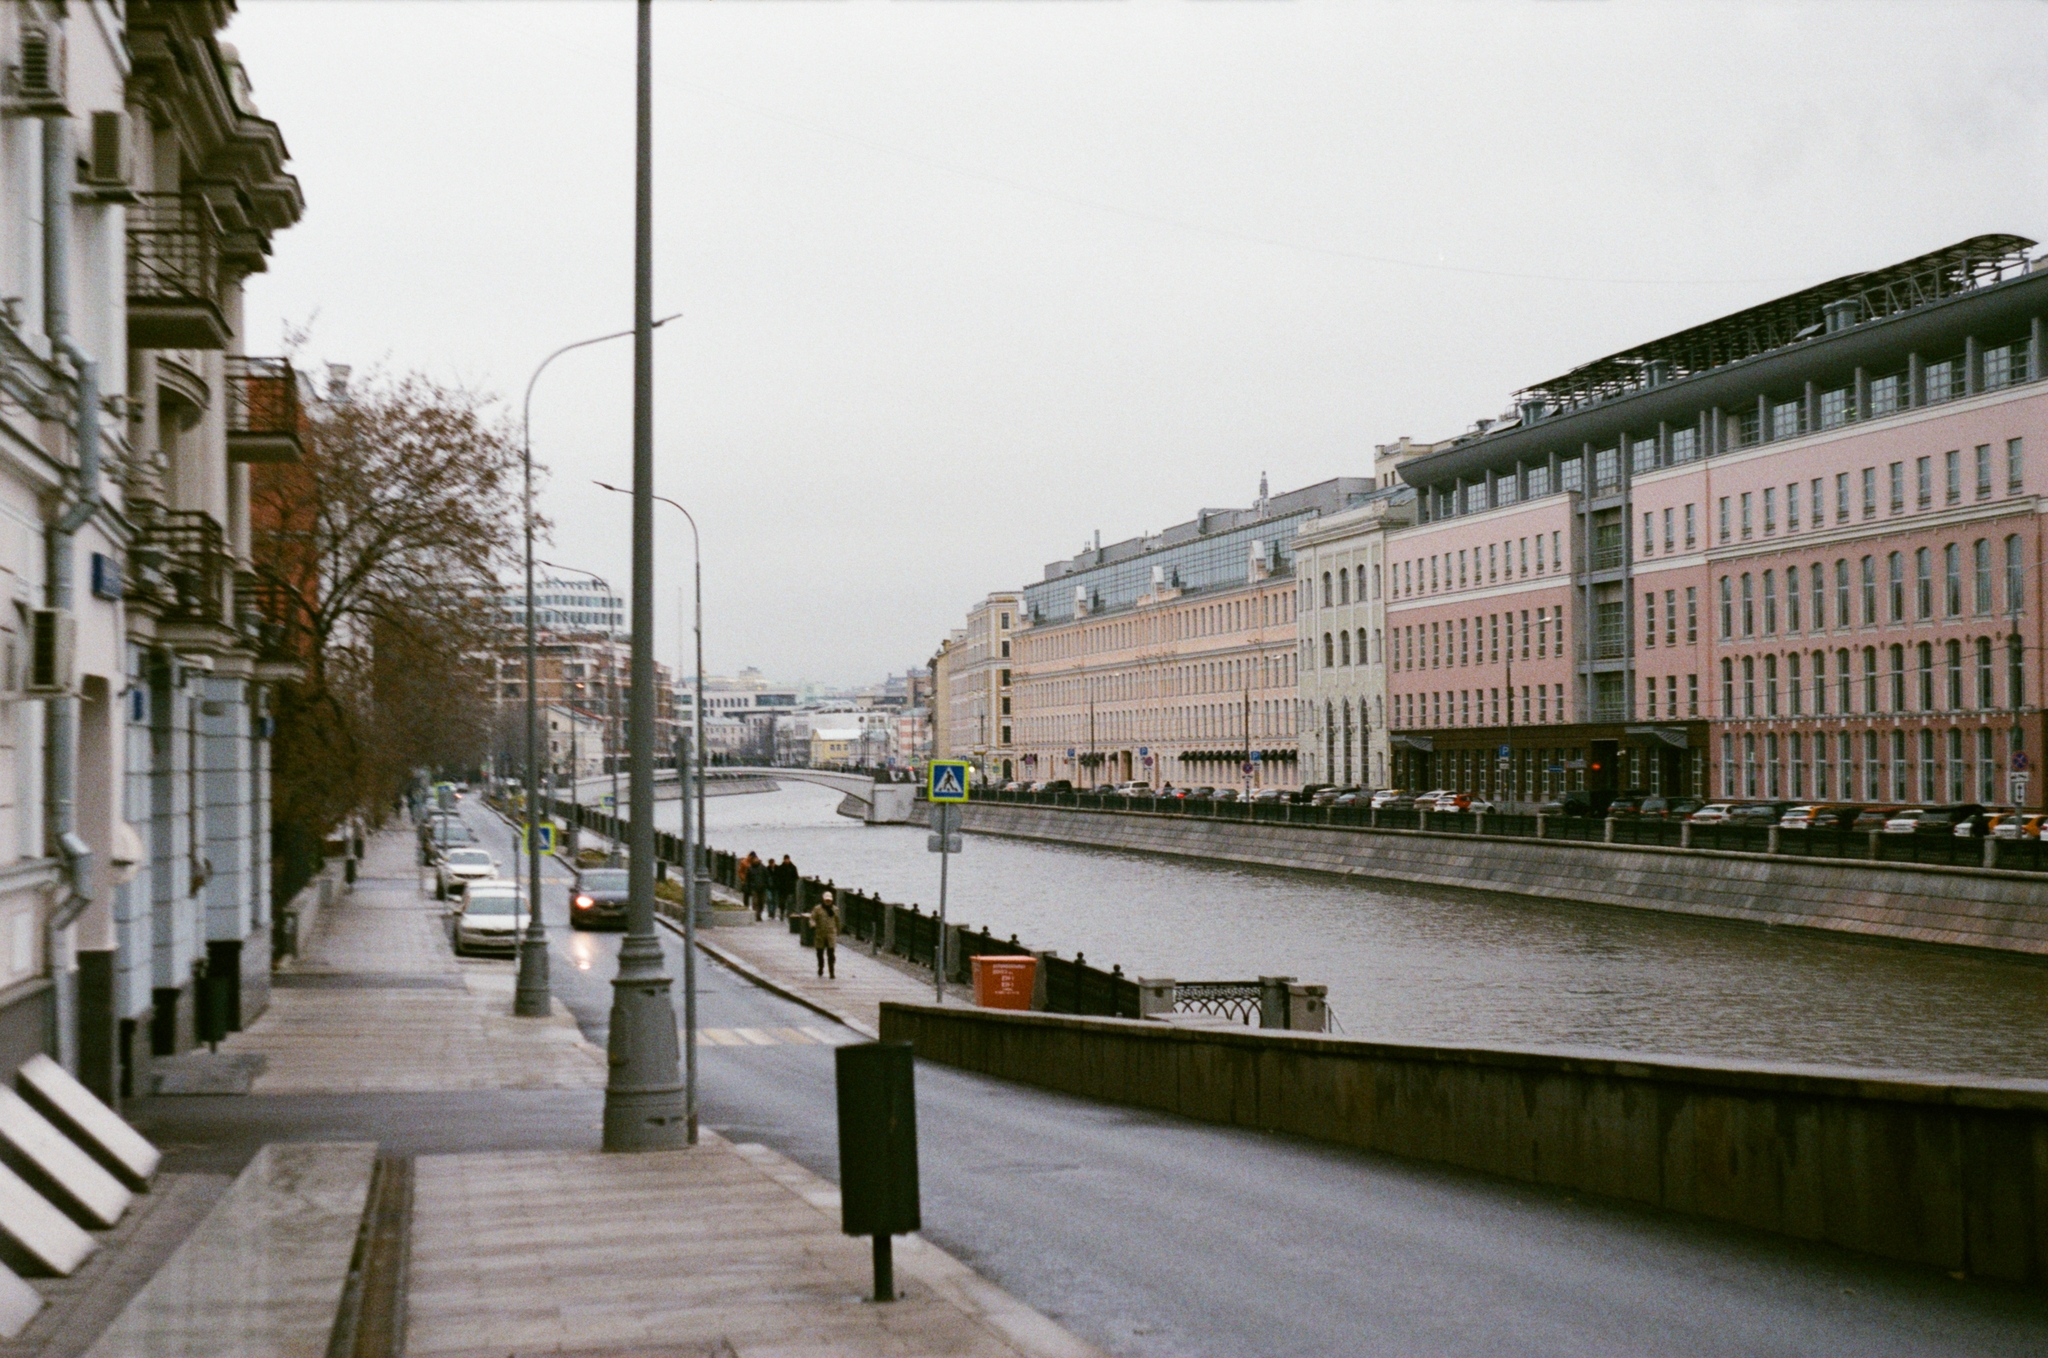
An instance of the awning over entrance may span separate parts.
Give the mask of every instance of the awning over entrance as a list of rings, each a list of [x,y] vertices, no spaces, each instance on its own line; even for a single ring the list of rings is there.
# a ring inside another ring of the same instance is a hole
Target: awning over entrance
[[[1625,733],[1632,741],[1645,746],[1663,745],[1682,750],[1690,748],[1687,730],[1681,726],[1668,726],[1632,725],[1624,728]]]
[[[1406,749],[1421,752],[1434,752],[1434,740],[1433,736],[1405,733],[1389,733],[1390,746],[1395,749]]]

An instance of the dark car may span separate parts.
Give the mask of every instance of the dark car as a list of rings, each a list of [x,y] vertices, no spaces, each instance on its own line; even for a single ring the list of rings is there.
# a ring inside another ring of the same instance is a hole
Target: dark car
[[[1896,815],[1901,808],[1895,806],[1867,807],[1860,810],[1849,828],[1857,832],[1882,832],[1887,821]]]
[[[1320,783],[1307,783],[1291,795],[1290,800],[1304,805],[1313,803],[1318,794],[1325,790],[1336,791],[1335,785]]]
[[[1594,805],[1591,795],[1583,791],[1566,792],[1562,797],[1547,799],[1538,804],[1536,814],[1547,816],[1588,817],[1594,815]]]
[[[1985,810],[1981,804],[1967,803],[1929,807],[1922,812],[1915,826],[1914,833],[1921,836],[1953,835],[1958,824],[1981,814]]]
[[[575,930],[608,927],[626,928],[628,908],[628,871],[624,868],[591,868],[579,871],[571,896],[570,924]]]
[[[1238,800],[1240,795],[1238,789],[1233,786],[1222,786],[1216,788],[1211,795],[1213,800],[1220,802],[1234,802]]]
[[[1649,799],[1649,794],[1638,790],[1619,793],[1609,803],[1606,809],[1606,816],[1614,818],[1633,818],[1646,814],[1643,810],[1643,803]]]
[[[1791,804],[1780,802],[1745,802],[1730,809],[1727,823],[1731,825],[1758,826],[1768,827],[1777,825]]]
[[[1073,788],[1070,780],[1064,779],[1054,779],[1046,782],[1038,789],[1040,792],[1055,793],[1071,792]]]
[[[434,817],[422,825],[420,840],[420,860],[423,865],[431,865],[442,852],[451,847],[477,843],[476,838],[466,823],[453,813]]]

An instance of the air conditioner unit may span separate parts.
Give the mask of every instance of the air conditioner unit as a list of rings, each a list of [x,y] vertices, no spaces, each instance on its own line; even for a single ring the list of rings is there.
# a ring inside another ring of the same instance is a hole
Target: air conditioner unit
[[[81,181],[101,201],[133,201],[131,144],[128,115],[122,111],[96,110],[90,115],[91,141]]]
[[[37,24],[24,24],[20,31],[20,54],[18,62],[8,69],[5,92],[7,113],[14,116],[44,117],[65,115],[68,111],[64,101],[66,65],[62,32]]]
[[[70,692],[74,684],[76,638],[75,618],[68,612],[49,609],[38,609],[32,611],[29,665],[24,689],[31,694],[61,694]]]

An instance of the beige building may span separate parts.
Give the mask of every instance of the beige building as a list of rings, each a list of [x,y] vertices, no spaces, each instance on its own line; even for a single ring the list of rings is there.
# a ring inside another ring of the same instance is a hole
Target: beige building
[[[1185,596],[1171,589],[1143,597],[1126,613],[1028,629],[1018,638],[1017,749],[1023,777],[1038,780],[1065,778],[1082,787],[1121,782],[1293,786],[1300,782],[1295,754],[1296,608],[1293,579],[1271,574],[1241,588]]]
[[[934,661],[938,694],[934,710],[942,713],[932,748],[940,757],[971,760],[984,781],[1000,781],[1025,776],[1018,771],[1012,710],[1013,636],[1019,624],[1023,605],[1022,595],[1015,592],[994,592],[970,611],[965,628],[953,634]]]
[[[1303,782],[1384,787],[1389,756],[1386,709],[1384,572],[1388,531],[1413,524],[1416,501],[1412,489],[1400,487],[1376,491],[1364,504],[1305,524],[1295,538],[1295,566],[1301,583],[1298,607],[1300,685],[1301,771]]]

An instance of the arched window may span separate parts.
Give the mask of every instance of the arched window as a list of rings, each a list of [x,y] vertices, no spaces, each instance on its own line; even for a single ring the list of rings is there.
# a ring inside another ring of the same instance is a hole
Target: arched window
[[[1754,657],[1746,657],[1741,658],[1742,682],[1742,717],[1752,717],[1756,716],[1756,679]]]
[[[2008,706],[2017,711],[2023,704],[2024,691],[2023,642],[2017,634],[2008,640]]]
[[[1350,634],[1348,630],[1337,633],[1339,644],[1339,664],[1348,667],[1351,663],[1351,655]]]
[[[1733,675],[1733,660],[1724,658],[1721,662],[1722,696],[1722,709],[1724,716],[1731,717],[1735,715],[1735,705]]]
[[[1922,642],[1917,645],[1918,703],[1920,711],[1932,711],[1935,705],[1933,656],[1934,649],[1931,643]]]
[[[1786,690],[1789,701],[1789,713],[1793,716],[1800,716],[1803,712],[1802,656],[1798,651],[1788,653],[1787,662]]]
[[[1332,607],[1333,598],[1332,591],[1332,575],[1328,572],[1324,572],[1322,576],[1322,607]]]
[[[1875,625],[1878,620],[1877,596],[1873,556],[1866,555],[1860,559],[1861,585],[1863,598],[1862,621],[1864,625]]]
[[[1949,543],[1944,546],[1944,610],[1947,617],[1960,616],[1963,606],[1963,595],[1960,548],[1959,544]]]
[[[1812,653],[1813,701],[1813,710],[1816,715],[1825,715],[1828,711],[1828,697],[1826,667],[1827,661],[1827,651],[1817,650]]]
[[[1875,647],[1863,647],[1864,699],[1864,712],[1875,713],[1880,711],[1877,651]]]
[[[1338,572],[1338,604],[1347,606],[1350,602],[1350,576],[1348,568],[1340,568]]]
[[[1916,549],[1914,558],[1915,578],[1915,608],[1917,618],[1924,619],[1931,617],[1933,609],[1931,574],[1931,550],[1924,546]]]
[[[1745,637],[1753,636],[1755,632],[1755,607],[1753,589],[1753,576],[1745,571],[1740,578],[1741,616],[1741,635]]]
[[[1906,710],[1905,673],[1905,647],[1901,644],[1894,644],[1889,647],[1890,711],[1901,712]]]
[[[1334,635],[1326,632],[1323,637],[1323,664],[1326,669],[1335,666]]]
[[[1361,665],[1367,664],[1377,659],[1376,655],[1369,657],[1367,646],[1368,635],[1366,629],[1360,627],[1356,632],[1356,649],[1357,663]]]
[[[1887,577],[1890,620],[1896,622],[1905,620],[1904,562],[1902,553],[1894,551],[1887,555]]]
[[[2015,534],[2005,537],[2006,608],[2009,614],[2017,615],[2024,607],[2022,547],[2020,535]]]
[[[1836,667],[1840,713],[1847,716],[1853,709],[1853,677],[1851,671],[1851,652],[1845,648],[1836,651]]]
[[[1765,716],[1776,717],[1779,713],[1778,670],[1778,657],[1773,654],[1764,656],[1763,664],[1765,683]]]
[[[1720,637],[1725,640],[1733,636],[1733,612],[1731,582],[1730,577],[1723,575],[1719,580],[1720,626]]]
[[[1964,706],[1964,679],[1961,641],[1949,640],[1944,648],[1947,673],[1947,705],[1950,710],[1961,710]]]
[[[1992,643],[1989,637],[1979,637],[1976,642],[1976,653],[1978,677],[1976,707],[1987,710],[1994,706]]]

